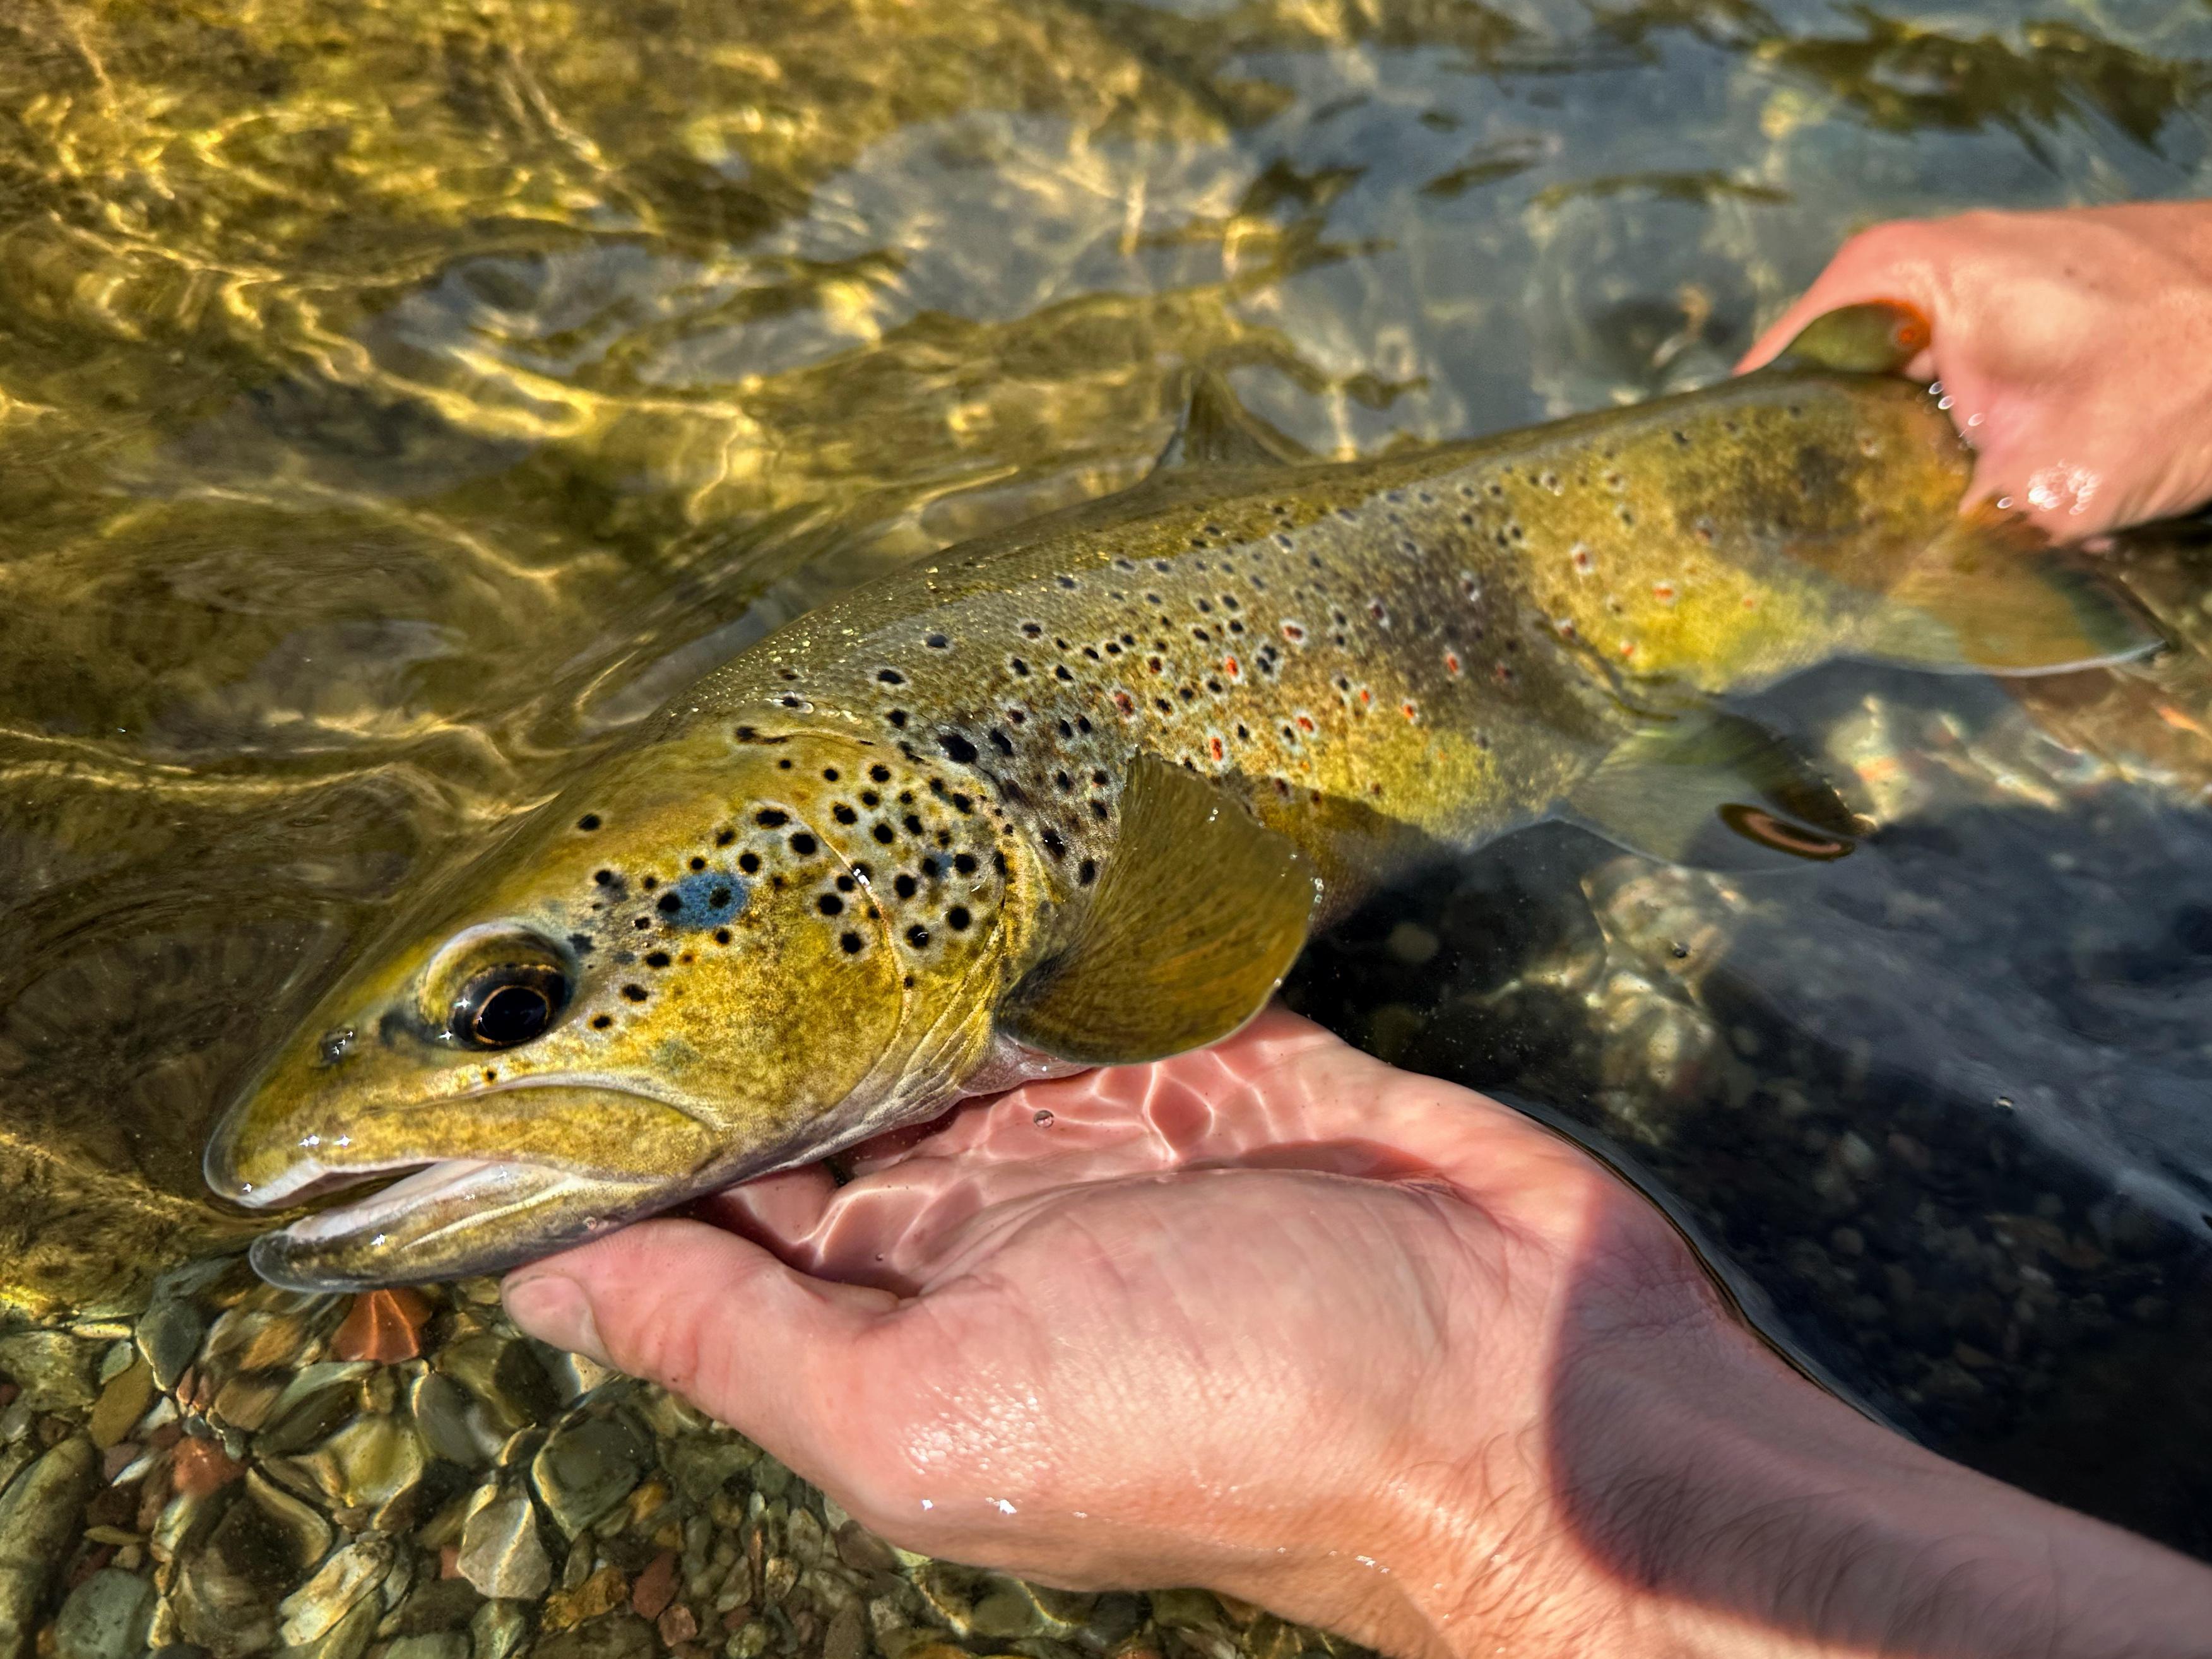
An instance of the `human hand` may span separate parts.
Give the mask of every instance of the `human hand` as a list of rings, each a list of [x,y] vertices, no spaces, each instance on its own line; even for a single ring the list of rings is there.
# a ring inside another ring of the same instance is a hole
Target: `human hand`
[[[1833,307],[1879,298],[1905,301],[1930,321],[1932,343],[1907,369],[1913,377],[1941,380],[1955,422],[1978,452],[1972,499],[2008,499],[2062,542],[2187,510],[2212,497],[2212,203],[2185,202],[2026,213],[1980,211],[1943,220],[1886,222],[1850,239],[1808,290],[1765,331],[1739,367],[1754,368],[1778,354],[1803,324]]]
[[[2072,1525],[2115,1549],[2172,1557],[1950,1468],[1874,1427],[1794,1377],[1728,1316],[1687,1249],[1656,1212],[1578,1150],[1490,1100],[1389,1068],[1279,1012],[1210,1051],[1021,1089],[884,1148],[842,1189],[812,1169],[726,1194],[702,1219],[651,1221],[511,1276],[508,1310],[526,1329],[670,1385],[820,1483],[867,1526],[906,1546],[1072,1587],[1202,1583],[1402,1653],[1722,1652],[1748,1632],[1763,1653],[1804,1652],[1911,1627],[1898,1601],[1935,1583],[1978,1620],[2057,1589],[1998,1580],[1978,1599],[1980,1527],[1992,1502]],[[1891,1524],[1892,1510],[1923,1516],[1932,1540]],[[1951,1653],[1948,1626],[1905,1653]]]

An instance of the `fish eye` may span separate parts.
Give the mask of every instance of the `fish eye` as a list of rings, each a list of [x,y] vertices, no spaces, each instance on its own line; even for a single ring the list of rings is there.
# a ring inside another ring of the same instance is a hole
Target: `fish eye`
[[[483,1049],[507,1049],[530,1042],[548,1030],[568,999],[568,977],[559,969],[542,964],[509,964],[486,969],[470,979],[451,1006],[447,1024],[452,1037],[470,1047]]]

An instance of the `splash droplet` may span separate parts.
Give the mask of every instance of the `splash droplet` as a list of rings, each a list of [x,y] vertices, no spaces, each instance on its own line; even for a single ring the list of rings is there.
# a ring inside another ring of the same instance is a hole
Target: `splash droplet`
[[[1054,1121],[1054,1115],[1050,1109],[1039,1109],[1034,1114],[1033,1123],[1040,1128],[1049,1127]]]

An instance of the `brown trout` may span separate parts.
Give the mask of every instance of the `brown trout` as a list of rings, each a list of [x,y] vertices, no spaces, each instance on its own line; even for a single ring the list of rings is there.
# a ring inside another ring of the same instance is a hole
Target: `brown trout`
[[[1162,1056],[1224,1037],[1265,1004],[1309,934],[1395,871],[1559,813],[1662,857],[1839,856],[1862,828],[1828,783],[1774,738],[1712,702],[1838,654],[2025,673],[2116,660],[2157,643],[2122,601],[2012,521],[1959,510],[1972,458],[1926,389],[1892,375],[1925,337],[1910,313],[1864,306],[1819,320],[1776,365],[1722,386],[1524,431],[1360,462],[1314,463],[1205,387],[1153,475],[1126,492],[950,550],[799,619],[723,665],[411,913],[333,989],[218,1127],[205,1158],[210,1185],[241,1205],[276,1207],[381,1176],[404,1179],[258,1239],[253,1264],[279,1284],[332,1289],[493,1270],[1037,1075]]]

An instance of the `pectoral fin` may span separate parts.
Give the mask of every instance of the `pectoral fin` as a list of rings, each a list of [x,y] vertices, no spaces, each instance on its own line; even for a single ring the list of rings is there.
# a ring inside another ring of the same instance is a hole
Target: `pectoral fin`
[[[1718,709],[1694,709],[1641,731],[1618,746],[1568,798],[1569,813],[1631,849],[1675,862],[1725,868],[1753,867],[1783,859],[1828,860],[1849,854],[1866,828],[1826,776],[1781,737],[1748,720]]]
[[[1200,370],[1193,374],[1187,407],[1176,431],[1155,462],[1154,473],[1186,466],[1268,466],[1289,465],[1313,459],[1310,453],[1286,434],[1245,410],[1221,375],[1211,370]]]
[[[998,1015],[998,1027],[1014,1040],[1060,1059],[1095,1066],[1146,1061],[1209,1044],[1233,1032],[1262,1007],[1302,947],[1317,893],[1313,868],[1288,839],[1261,826],[1243,806],[1201,777],[1149,755],[1139,757],[1122,797],[1121,840],[1096,887],[1048,957],[1017,984]]]
[[[2053,673],[2128,660],[2155,650],[2165,641],[2150,620],[2079,556],[2055,549],[2029,520],[1984,502],[1962,515],[1915,561],[1869,623],[1859,643],[1871,655],[1923,667],[1970,669],[1996,674]]]
[[[1879,301],[1844,307],[1822,314],[1803,327],[1771,365],[1780,368],[1815,368],[1832,372],[1899,374],[1932,339],[1929,323],[1916,308],[1899,301]]]

